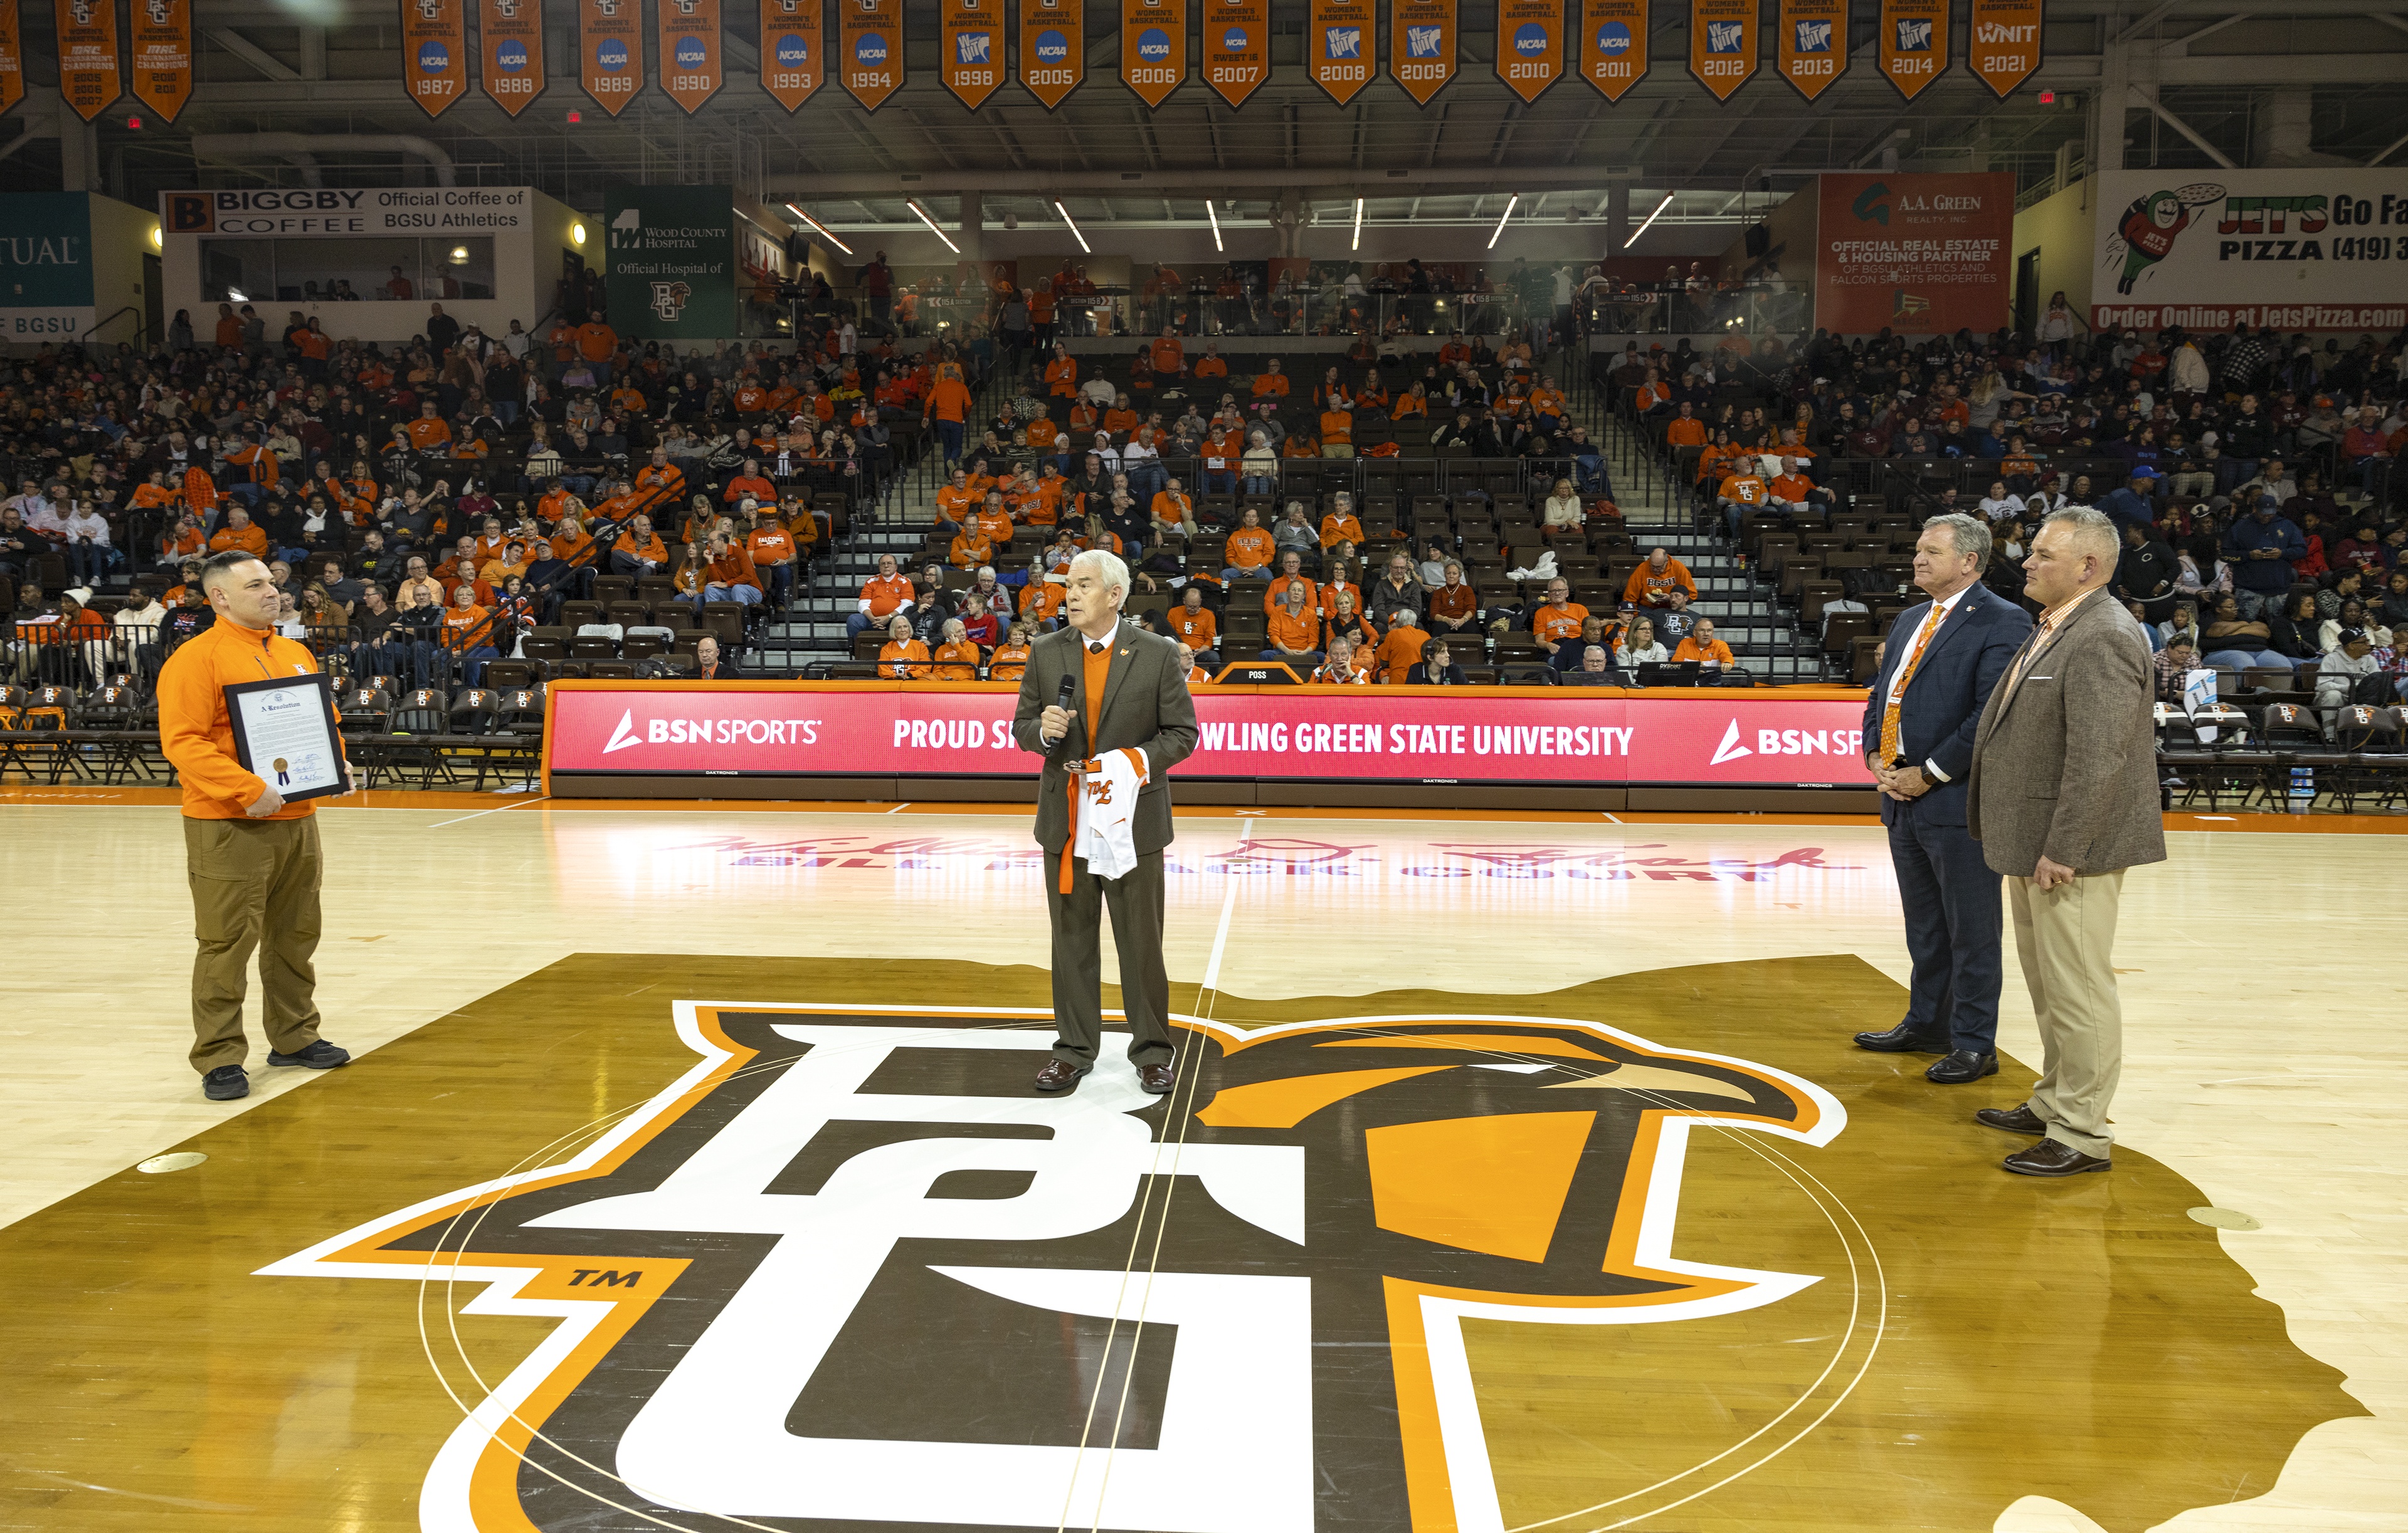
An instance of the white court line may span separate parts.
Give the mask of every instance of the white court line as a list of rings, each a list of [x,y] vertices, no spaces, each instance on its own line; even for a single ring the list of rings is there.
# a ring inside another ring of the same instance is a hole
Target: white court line
[[[550,801],[548,796],[539,796],[437,823],[425,828],[440,828],[492,814]]]
[[[1621,824],[1625,823],[1617,816],[1609,812],[1600,811],[1603,818],[1611,824]]]
[[[1227,881],[1224,901],[1212,944],[1199,988],[1199,1014],[1201,992],[1217,992],[1217,981],[1232,923],[1239,884],[1237,875],[1224,873]],[[1241,823],[1239,846],[1241,851],[1249,842],[1252,825]]]
[[[893,809],[882,812],[889,815],[899,813],[910,807],[910,801],[896,804]]]

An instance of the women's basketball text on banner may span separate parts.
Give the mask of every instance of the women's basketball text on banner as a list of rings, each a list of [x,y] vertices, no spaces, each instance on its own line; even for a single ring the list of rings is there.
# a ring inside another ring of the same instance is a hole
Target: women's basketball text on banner
[[[1581,66],[1583,76],[1610,100],[1616,102],[1646,75],[1651,67],[1648,0],[1581,0]]]

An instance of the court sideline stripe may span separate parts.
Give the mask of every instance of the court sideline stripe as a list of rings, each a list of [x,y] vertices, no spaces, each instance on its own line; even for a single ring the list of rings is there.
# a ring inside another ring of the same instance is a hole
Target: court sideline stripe
[[[480,811],[432,824],[425,828],[441,828],[488,815],[494,814],[550,801],[548,795]]]

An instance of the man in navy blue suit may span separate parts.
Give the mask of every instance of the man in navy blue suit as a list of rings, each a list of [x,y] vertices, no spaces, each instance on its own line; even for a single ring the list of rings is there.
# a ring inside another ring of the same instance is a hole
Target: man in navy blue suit
[[[1913,966],[1907,1016],[1891,1030],[1856,1034],[1856,1044],[1871,1052],[1942,1053],[1926,1073],[1936,1083],[1964,1083],[1996,1073],[1997,1010],[2001,981],[2001,885],[1967,829],[1967,790],[1974,737],[1988,698],[2035,624],[2024,609],[1980,583],[1992,546],[1990,530],[1974,517],[1953,514],[1929,518],[1916,542],[1914,580],[1931,599],[1901,614],[1891,627],[1863,719],[1869,767],[1877,775]]]

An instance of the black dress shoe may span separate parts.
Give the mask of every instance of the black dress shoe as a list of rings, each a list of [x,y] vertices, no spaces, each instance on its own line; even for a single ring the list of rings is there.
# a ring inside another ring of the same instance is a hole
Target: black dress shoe
[[[240,1099],[249,1094],[247,1073],[240,1066],[225,1066],[211,1069],[204,1078],[205,1096],[211,1100],[228,1100]]]
[[[1902,1023],[1887,1031],[1857,1033],[1853,1039],[1856,1046],[1870,1052],[1947,1053],[1949,1050],[1945,1040],[1928,1038],[1914,1032],[1907,1024]]]
[[[276,1067],[304,1067],[318,1069],[337,1067],[350,1062],[351,1057],[347,1051],[322,1039],[313,1042],[303,1050],[291,1053],[269,1052],[266,1064]]]
[[[1138,1076],[1141,1088],[1148,1093],[1157,1096],[1167,1095],[1174,1089],[1176,1077],[1174,1067],[1169,1064],[1149,1064],[1138,1067]]]
[[[2044,1139],[2029,1148],[2005,1157],[2001,1164],[2005,1169],[2018,1174],[2040,1177],[2062,1177],[2087,1172],[2108,1170],[2112,1164],[2110,1158],[2086,1155],[2059,1141]]]
[[[1075,1089],[1081,1078],[1091,1070],[1092,1067],[1078,1067],[1057,1058],[1051,1058],[1038,1073],[1033,1082],[1036,1091],[1045,1094],[1058,1094]]]
[[[1925,1071],[1927,1079],[1936,1083],[1948,1084],[1965,1083],[1999,1073],[1999,1066],[1995,1053],[1982,1053],[1968,1050],[1957,1050],[1950,1053]]]
[[[1977,1110],[1973,1118],[1982,1125],[2014,1133],[2036,1136],[2045,1136],[2047,1125],[2031,1110],[2027,1103],[2009,1110],[1988,1109]]]

